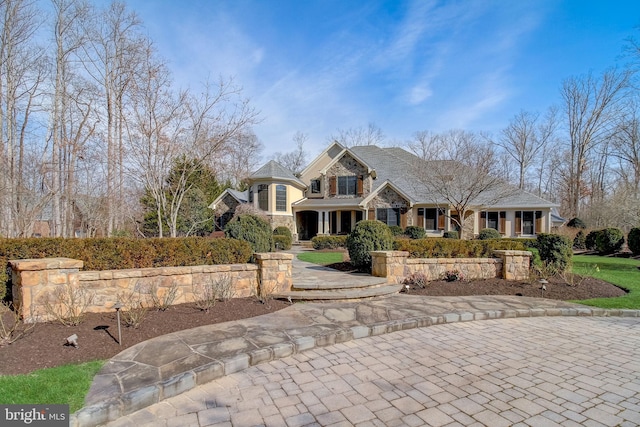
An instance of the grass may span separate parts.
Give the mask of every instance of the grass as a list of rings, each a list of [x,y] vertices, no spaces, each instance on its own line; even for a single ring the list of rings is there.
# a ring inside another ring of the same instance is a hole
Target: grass
[[[69,404],[71,413],[75,412],[83,407],[84,399],[88,392],[94,376],[103,365],[105,361],[94,361],[86,363],[65,365],[58,367],[38,370],[28,374],[20,375],[0,376],[0,401],[4,404]]]
[[[344,260],[344,252],[328,252],[315,251],[311,252],[306,252],[298,254],[298,258],[302,261],[308,262],[320,265],[326,265],[343,262]]]
[[[627,295],[615,298],[604,298],[574,301],[583,304],[602,308],[621,309],[640,309],[640,270],[636,267],[640,264],[640,260],[625,258],[608,257],[591,255],[575,255],[573,258],[573,273],[594,277],[609,282],[625,289],[630,292]]]

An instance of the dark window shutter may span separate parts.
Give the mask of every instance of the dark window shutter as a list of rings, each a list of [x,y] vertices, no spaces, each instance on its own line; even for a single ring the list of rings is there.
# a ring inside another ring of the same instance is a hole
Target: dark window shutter
[[[444,230],[445,228],[445,218],[446,218],[444,209],[438,209],[438,230]]]
[[[535,214],[535,229],[534,231],[536,234],[541,233],[543,232],[542,227],[542,212],[540,211],[536,211]]]
[[[337,187],[336,176],[331,176],[329,179],[329,192],[331,196],[335,196],[336,195]]]
[[[371,220],[375,220],[376,218],[375,213],[375,209],[369,209],[368,212],[368,219]]]
[[[363,194],[364,175],[359,175],[357,178],[357,196],[362,196]]]
[[[501,233],[505,233],[506,231],[506,213],[505,211],[501,211],[499,215],[499,230],[497,230]]]

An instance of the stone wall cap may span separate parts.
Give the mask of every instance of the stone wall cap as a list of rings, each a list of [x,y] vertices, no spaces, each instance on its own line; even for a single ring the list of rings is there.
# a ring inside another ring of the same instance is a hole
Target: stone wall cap
[[[407,251],[371,251],[370,254],[372,255],[392,257],[407,257],[411,254]]]
[[[281,252],[276,252],[272,253],[254,253],[255,258],[261,260],[293,260],[294,256],[293,254]]]
[[[529,251],[511,250],[494,250],[493,253],[496,254],[504,255],[521,256],[527,256],[531,257],[532,255],[533,254]]]
[[[34,271],[56,269],[82,269],[84,264],[82,260],[71,259],[71,258],[59,257],[55,258],[27,259],[15,260],[10,260],[8,261],[12,268],[19,271]]]

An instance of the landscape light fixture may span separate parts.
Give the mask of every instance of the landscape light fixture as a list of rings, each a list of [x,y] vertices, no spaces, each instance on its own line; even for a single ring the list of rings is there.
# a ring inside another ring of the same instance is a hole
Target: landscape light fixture
[[[542,297],[544,297],[544,291],[546,291],[546,284],[550,283],[545,279],[543,278],[539,280],[539,282],[541,285],[540,289],[542,294]]]
[[[118,342],[121,347],[122,340],[121,335],[120,314],[120,310],[123,306],[124,305],[120,302],[118,301],[114,304],[113,308],[116,310],[117,316],[118,336]]]

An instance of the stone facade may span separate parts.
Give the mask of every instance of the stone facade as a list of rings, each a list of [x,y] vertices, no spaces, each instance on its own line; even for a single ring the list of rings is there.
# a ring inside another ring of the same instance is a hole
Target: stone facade
[[[379,208],[400,208],[401,218],[401,226],[404,228],[409,225],[413,225],[413,210],[409,208],[409,202],[403,197],[390,187],[386,187],[375,196],[368,204],[368,208],[373,210],[372,217],[375,218],[375,210]]]
[[[331,177],[344,176],[349,176],[353,175],[357,176],[364,175],[363,188],[363,192],[362,196],[365,197],[371,193],[372,184],[368,172],[368,168],[362,164],[350,155],[346,154],[342,158],[329,168],[324,177],[324,181],[323,185],[325,198],[353,198],[356,196],[350,195],[331,195],[329,190],[330,190],[329,180]]]
[[[43,321],[50,320],[44,308],[44,300],[52,295],[59,287],[70,286],[86,289],[93,295],[93,300],[87,308],[87,312],[106,312],[113,311],[119,294],[125,295],[134,292],[143,292],[154,288],[160,298],[173,287],[177,286],[178,292],[173,304],[195,301],[194,286],[213,280],[231,280],[235,291],[234,297],[246,297],[260,294],[262,289],[272,293],[288,291],[292,286],[292,264],[293,255],[284,253],[254,254],[258,264],[209,265],[81,272],[82,261],[66,258],[59,258],[16,260],[8,261],[11,267],[14,303],[25,322]]]
[[[529,269],[531,253],[527,251],[494,251],[495,258],[431,258],[409,259],[409,252],[401,251],[373,251],[372,256],[372,275],[378,277],[387,277],[387,283],[397,284],[402,283],[405,278],[415,273],[423,273],[430,280],[441,280],[446,271],[457,270],[463,274],[466,279],[503,278],[509,280],[527,280],[529,276]]]

